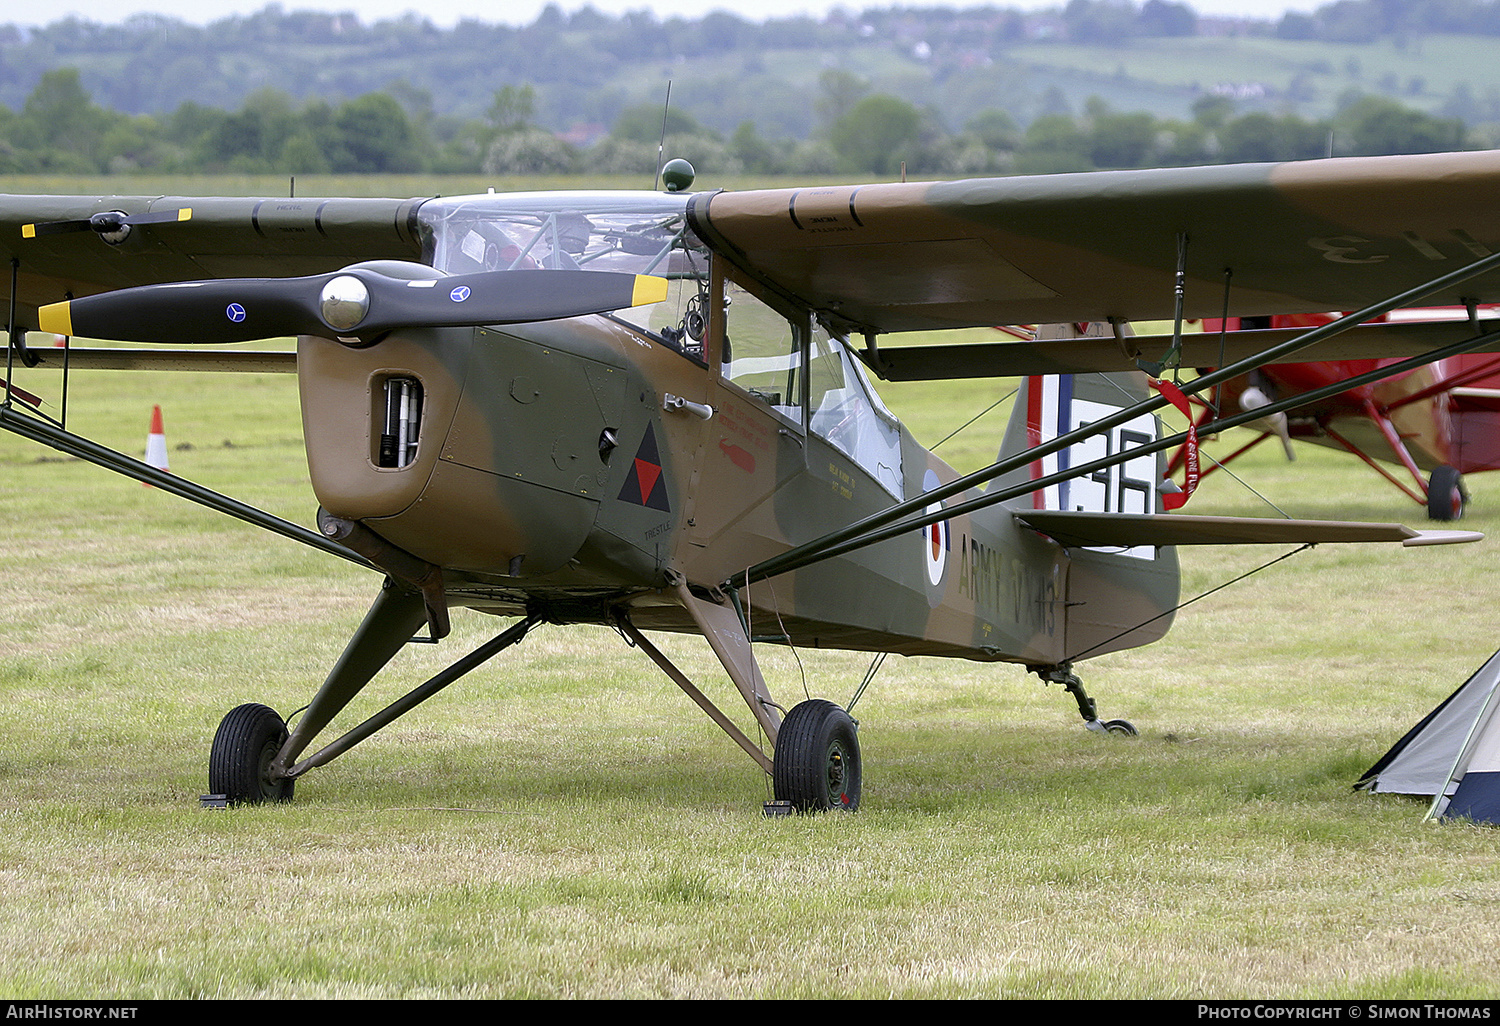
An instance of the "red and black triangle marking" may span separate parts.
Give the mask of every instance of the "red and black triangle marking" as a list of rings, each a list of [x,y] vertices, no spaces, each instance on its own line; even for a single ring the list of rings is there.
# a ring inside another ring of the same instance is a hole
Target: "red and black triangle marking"
[[[663,473],[653,427],[649,423],[619,497],[620,500],[666,512],[670,512]]]

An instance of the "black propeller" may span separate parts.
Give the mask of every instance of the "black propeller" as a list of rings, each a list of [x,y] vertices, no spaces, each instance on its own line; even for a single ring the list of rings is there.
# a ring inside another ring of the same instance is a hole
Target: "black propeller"
[[[173,222],[191,220],[192,208],[181,208],[150,213],[130,215],[118,210],[99,212],[86,219],[79,219],[38,223],[22,225],[22,237],[29,238],[88,230],[98,233],[108,241],[122,241],[133,225]]]
[[[370,340],[390,330],[405,327],[474,326],[548,320],[603,312],[665,300],[668,289],[666,279],[615,272],[536,269],[493,271],[439,277],[429,268],[418,278],[394,277],[360,264],[333,273],[297,278],[271,279],[222,279],[135,287],[41,307],[38,328],[59,334],[137,342],[220,343],[299,335]]]

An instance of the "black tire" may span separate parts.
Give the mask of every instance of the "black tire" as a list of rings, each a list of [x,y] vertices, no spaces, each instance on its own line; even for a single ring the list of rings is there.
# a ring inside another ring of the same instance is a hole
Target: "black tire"
[[[286,802],[292,800],[295,783],[292,779],[272,780],[269,775],[269,765],[288,737],[287,726],[274,710],[260,704],[245,704],[232,709],[221,722],[211,748],[209,771],[210,793],[225,795],[231,804],[257,804],[267,802]]]
[[[1468,497],[1462,477],[1453,466],[1441,465],[1433,470],[1428,483],[1428,518],[1435,521],[1454,521],[1462,518]]]
[[[1106,733],[1114,735],[1134,737],[1138,736],[1138,731],[1130,722],[1122,719],[1112,719],[1102,724]]]
[[[773,783],[776,800],[790,802],[798,811],[855,810],[859,806],[862,778],[861,763],[855,723],[842,708],[828,700],[807,700],[794,707],[782,723],[778,733],[773,764]]]

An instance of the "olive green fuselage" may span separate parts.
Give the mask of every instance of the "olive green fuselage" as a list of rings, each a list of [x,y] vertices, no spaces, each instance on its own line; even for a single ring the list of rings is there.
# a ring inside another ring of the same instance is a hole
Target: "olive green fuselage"
[[[396,546],[443,569],[449,602],[502,614],[606,622],[623,610],[641,628],[696,630],[673,591],[676,581],[715,590],[756,563],[958,477],[900,429],[901,497],[829,440],[720,376],[718,359],[700,363],[613,317],[591,317],[506,328],[422,330],[394,334],[365,349],[307,336],[298,344],[304,422],[313,486],[321,505],[336,516],[359,521]],[[752,634],[800,645],[1054,664],[1167,610],[1177,598],[1176,564],[1168,549],[1149,560],[1067,549],[1016,523],[1006,507],[953,518],[755,585],[744,596]],[[388,383],[414,381],[422,393],[409,463],[380,466]],[[1168,617],[1122,641],[1088,653],[1143,644],[1165,633]]]

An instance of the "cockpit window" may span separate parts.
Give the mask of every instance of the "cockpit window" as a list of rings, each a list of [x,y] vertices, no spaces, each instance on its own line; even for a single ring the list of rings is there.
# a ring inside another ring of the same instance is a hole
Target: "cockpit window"
[[[897,499],[904,497],[900,430],[899,423],[873,389],[859,361],[852,355],[843,339],[831,336],[821,325],[815,325],[809,346],[810,426],[812,432],[851,457]]]
[[[437,199],[423,203],[418,215],[430,238],[432,266],[449,275],[491,270],[548,268],[609,271],[665,277],[671,284],[666,302],[621,310],[612,315],[647,332],[658,341],[701,361],[707,320],[706,295],[709,270],[708,252],[687,229],[685,215],[686,197],[678,194],[624,193],[508,193]]]

